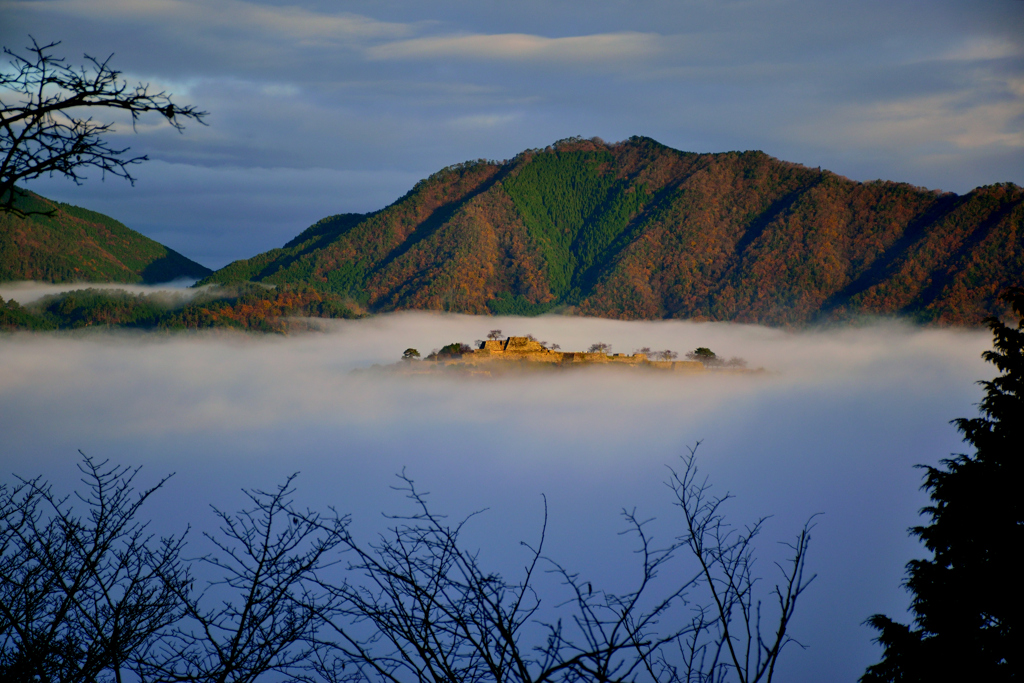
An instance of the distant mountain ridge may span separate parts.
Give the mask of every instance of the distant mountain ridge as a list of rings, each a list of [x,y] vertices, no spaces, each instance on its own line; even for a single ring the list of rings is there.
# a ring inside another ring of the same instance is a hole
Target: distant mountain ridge
[[[102,214],[78,207],[52,201],[30,192],[21,192],[16,206],[28,215],[20,217],[11,213],[0,212],[0,282],[16,280],[35,280],[47,282],[94,282],[159,283],[184,278],[200,279],[214,272],[204,266]]]
[[[979,188],[960,197],[888,181],[854,182],[833,173],[777,160],[761,152],[699,154],[676,151],[648,138],[635,137],[616,144],[575,138],[501,162],[479,161],[448,167],[424,180],[392,205],[371,214],[344,214],[323,219],[280,248],[230,264],[202,282],[256,282],[302,284],[350,297],[373,312],[413,309],[528,315],[568,306],[580,314],[623,319],[685,318],[787,325],[867,315],[900,315],[939,324],[976,324],[987,315],[1003,310],[996,296],[1024,275],[1024,190],[1010,183]]]

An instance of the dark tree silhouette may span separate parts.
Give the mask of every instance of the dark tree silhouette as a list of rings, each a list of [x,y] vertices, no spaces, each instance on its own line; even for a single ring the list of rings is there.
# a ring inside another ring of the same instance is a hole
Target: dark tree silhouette
[[[711,601],[694,605],[690,631],[680,645],[683,675],[677,680],[716,682],[736,679],[742,683],[769,682],[773,680],[777,662],[786,645],[798,642],[789,635],[789,626],[799,598],[816,576],[806,576],[806,562],[814,516],[809,519],[789,547],[793,553],[786,564],[777,564],[783,579],[770,590],[776,611],[768,629],[762,629],[762,620],[769,610],[758,596],[759,577],[756,571],[754,544],[767,518],[762,518],[740,530],[726,522],[721,508],[732,496],[712,496],[708,481],[699,477],[695,461],[696,445],[684,459],[684,468],[678,472],[673,470],[669,484],[675,494],[685,522],[684,545],[699,565],[701,585],[710,595]]]
[[[716,366],[721,364],[721,361],[715,353],[710,348],[704,347],[699,347],[693,351],[686,354],[686,359],[693,361],[698,361],[707,366]]]
[[[112,679],[120,681],[123,668],[131,668],[165,628],[179,620],[184,613],[180,597],[190,581],[187,565],[180,559],[183,536],[154,540],[138,517],[141,506],[167,479],[136,495],[131,485],[137,471],[96,461],[84,455],[80,464],[86,491],[73,499],[57,496],[41,479],[20,480],[12,486],[0,486],[0,681],[87,682]]]
[[[934,681],[1008,681],[1020,679],[1024,657],[1024,588],[1021,581],[1020,549],[1024,546],[1024,403],[1024,318],[1014,328],[993,317],[985,320],[994,335],[993,349],[982,355],[1002,372],[995,380],[980,382],[985,388],[980,417],[953,421],[976,452],[943,460],[940,467],[926,466],[925,487],[933,503],[921,511],[931,519],[928,525],[911,528],[911,533],[921,539],[933,558],[910,561],[907,566],[907,587],[912,594],[913,626],[904,625],[878,613],[868,620],[885,649],[882,661],[870,667],[860,681],[864,683]],[[1018,316],[1024,316],[1024,288],[1013,288],[1004,295]]]
[[[729,497],[710,496],[708,482],[698,476],[694,448],[670,481],[685,522],[684,533],[673,542],[658,546],[634,511],[622,511],[629,532],[636,540],[637,572],[635,586],[621,593],[608,592],[544,554],[544,526],[537,544],[528,546],[523,572],[513,581],[486,569],[461,539],[463,528],[474,515],[453,524],[431,510],[425,497],[403,473],[399,487],[415,505],[413,514],[392,518],[397,523],[375,543],[366,546],[345,531],[343,545],[354,555],[346,582],[327,586],[337,600],[334,613],[324,615],[337,636],[337,655],[321,673],[335,681],[386,683],[457,681],[468,683],[621,682],[642,680],[670,683],[709,682],[737,679],[743,683],[772,680],[777,660],[790,639],[788,628],[798,599],[813,578],[804,576],[811,526],[805,525],[792,546],[793,555],[774,591],[779,607],[772,617],[756,597],[753,542],[760,532],[763,519],[740,533],[725,522],[721,507]],[[554,575],[562,584],[561,593],[538,585],[538,576]]]
[[[658,619],[675,607],[696,576],[642,609],[658,569],[671,560],[675,547],[656,550],[636,517],[627,514],[630,529],[636,534],[643,565],[635,588],[623,594],[608,594],[543,556],[544,528],[535,547],[527,546],[528,557],[521,578],[512,582],[482,567],[477,553],[466,548],[460,537],[467,519],[453,525],[429,509],[425,498],[404,474],[401,487],[416,506],[414,514],[394,518],[397,524],[378,543],[366,546],[347,535],[344,543],[355,556],[349,570],[364,579],[331,586],[342,607],[328,618],[338,637],[338,655],[327,674],[334,680],[433,683],[437,681],[531,683],[586,680],[629,681],[656,664],[654,656],[663,645],[673,642],[688,625],[677,631],[657,632]],[[542,600],[535,585],[538,575],[553,573],[563,583],[563,595],[555,619],[541,611]]]
[[[347,519],[300,509],[292,502],[294,474],[274,491],[244,491],[253,506],[232,515],[213,508],[222,525],[216,534],[204,534],[215,547],[215,551],[198,559],[198,569],[210,575],[205,588],[194,593],[180,593],[184,616],[149,647],[136,669],[142,680],[156,682],[253,683],[268,674],[285,681],[307,681],[313,679],[315,665],[326,646],[317,638],[322,614],[332,610],[331,596],[318,585],[318,576],[337,559],[333,551],[343,540]]]
[[[188,119],[201,123],[207,114],[191,106],[177,106],[166,91],[152,92],[147,84],[130,85],[110,65],[110,57],[102,61],[85,55],[86,66],[74,67],[52,53],[58,42],[39,44],[32,38],[24,56],[4,47],[4,54],[10,57],[10,69],[0,71],[0,210],[26,215],[15,206],[18,196],[17,183],[47,175],[61,175],[79,184],[84,180],[84,174],[89,168],[134,182],[129,167],[147,160],[147,156],[128,156],[129,149],[112,147],[103,137],[114,130],[115,123],[95,121],[90,112],[97,109],[129,112],[134,125],[141,115],[154,112],[180,132]]]
[[[525,545],[525,566],[512,581],[485,567],[478,551],[467,547],[461,533],[473,515],[454,525],[431,510],[411,479],[402,474],[399,487],[415,506],[374,542],[362,543],[351,532],[348,517],[302,510],[292,502],[294,474],[273,491],[246,491],[251,506],[233,515],[215,509],[221,528],[207,535],[212,552],[188,561],[180,559],[183,536],[153,542],[136,518],[139,507],[163,482],[133,500],[130,485],[134,472],[85,460],[88,517],[83,521],[36,479],[2,489],[3,521],[0,538],[0,681],[90,682],[121,679],[122,668],[142,683],[255,683],[262,680],[320,683],[584,683],[771,681],[785,644],[795,604],[812,579],[804,576],[810,526],[799,533],[775,591],[777,606],[761,608],[753,547],[762,521],[739,532],[726,524],[721,509],[728,497],[711,496],[707,481],[698,477],[694,448],[670,482],[685,523],[679,537],[657,545],[636,511],[622,511],[627,533],[636,541],[634,583],[617,592],[604,590],[591,579],[545,555],[546,517],[535,545]]]

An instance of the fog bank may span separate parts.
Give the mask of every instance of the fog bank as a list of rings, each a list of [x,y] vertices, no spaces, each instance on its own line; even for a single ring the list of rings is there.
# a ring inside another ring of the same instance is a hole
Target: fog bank
[[[329,323],[325,332],[282,337],[255,337],[222,333],[169,336],[151,334],[15,335],[0,338],[0,476],[44,474],[65,488],[76,480],[77,448],[101,459],[142,466],[148,478],[178,472],[150,509],[160,530],[209,525],[208,503],[229,509],[240,504],[239,487],[269,487],[298,470],[299,498],[313,506],[333,505],[369,530],[380,524],[379,511],[401,507],[402,499],[388,488],[403,466],[429,492],[437,508],[456,516],[487,507],[471,536],[498,560],[514,558],[518,541],[535,537],[541,517],[541,492],[550,504],[549,554],[613,582],[625,572],[617,512],[633,506],[659,518],[659,534],[677,533],[664,476],[686,447],[702,439],[699,462],[719,491],[736,494],[728,515],[737,525],[771,513],[762,551],[768,560],[777,552],[771,541],[788,539],[810,514],[822,512],[811,546],[811,567],[819,574],[795,620],[793,635],[809,647],[784,654],[780,681],[853,680],[880,655],[862,621],[875,611],[900,616],[908,601],[899,586],[904,563],[923,552],[905,533],[925,501],[915,463],[934,463],[962,446],[950,419],[973,415],[982,390],[974,383],[994,373],[978,356],[991,345],[987,331],[914,328],[897,322],[801,332],[720,323],[626,322],[563,317],[499,318],[408,313]],[[767,369],[766,374],[674,376],[624,372],[573,372],[490,379],[391,376],[352,370],[396,361],[410,345],[424,354],[453,341],[473,342],[497,327],[507,334],[529,334],[572,351],[603,341],[622,353],[645,346],[684,353],[701,345]]]
[[[198,280],[188,278],[181,279],[157,285],[149,285],[125,283],[96,283],[92,282],[54,283],[30,281],[0,282],[0,300],[14,300],[23,305],[34,302],[44,297],[72,291],[91,289],[112,290],[120,290],[135,294],[151,295],[156,294],[164,295],[184,303],[201,291],[201,289],[190,289]]]

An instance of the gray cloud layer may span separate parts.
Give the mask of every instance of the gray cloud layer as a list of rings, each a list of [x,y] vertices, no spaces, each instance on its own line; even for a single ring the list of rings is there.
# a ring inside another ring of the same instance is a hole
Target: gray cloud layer
[[[820,574],[793,633],[811,649],[789,652],[782,677],[791,681],[854,680],[878,653],[861,621],[877,610],[899,615],[908,602],[899,586],[905,562],[922,551],[905,533],[924,503],[916,462],[934,463],[963,446],[948,419],[975,413],[979,380],[992,374],[978,356],[990,343],[980,331],[916,329],[897,324],[801,333],[727,324],[633,323],[569,318],[507,319],[405,314],[338,323],[326,333],[267,339],[219,334],[169,337],[128,335],[16,336],[0,338],[0,476],[45,474],[65,488],[74,484],[76,448],[97,457],[146,466],[148,476],[179,472],[153,509],[158,531],[209,523],[206,505],[237,506],[239,487],[268,487],[300,469],[300,498],[316,506],[335,505],[367,530],[379,524],[378,512],[401,504],[387,489],[402,466],[430,492],[439,508],[456,516],[489,506],[473,532],[487,554],[516,564],[517,541],[536,537],[542,492],[551,504],[550,553],[610,581],[625,580],[617,512],[625,506],[659,518],[658,535],[677,534],[662,479],[686,446],[702,438],[701,465],[719,489],[737,494],[729,515],[736,524],[773,514],[761,553],[769,577],[775,539],[786,540],[810,514],[823,511],[812,544],[813,569]],[[665,377],[603,372],[476,381],[352,374],[351,369],[394,360],[410,344],[425,352],[454,340],[473,341],[494,327],[537,336],[572,350],[601,340],[624,352],[643,345],[684,351],[703,345],[772,369],[772,374],[746,377]]]
[[[519,3],[501,6],[453,1],[438,3],[347,3],[344,12],[325,2],[283,3],[240,0],[2,0],[0,41],[18,47],[30,32],[41,40],[62,39],[67,56],[116,53],[115,64],[131,76],[153,82],[212,112],[208,128],[192,126],[183,137],[159,127],[124,139],[136,149],[166,163],[146,171],[142,184],[162,210],[147,211],[144,202],[125,202],[123,189],[111,182],[77,189],[55,182],[40,182],[37,190],[111,213],[212,266],[254,253],[256,245],[278,244],[324,214],[378,208],[403,193],[415,179],[448,164],[472,158],[504,158],[568,135],[597,135],[613,141],[641,133],[683,150],[706,151],[758,148],[785,159],[829,168],[857,179],[889,178],[957,191],[996,181],[1024,181],[1024,5],[1017,1],[841,4],[794,0]],[[266,181],[273,186],[255,201],[243,199]],[[250,243],[224,237],[240,229],[254,235]],[[197,193],[183,176],[202,177],[205,192]],[[207,193],[223,198],[214,209],[203,200]]]

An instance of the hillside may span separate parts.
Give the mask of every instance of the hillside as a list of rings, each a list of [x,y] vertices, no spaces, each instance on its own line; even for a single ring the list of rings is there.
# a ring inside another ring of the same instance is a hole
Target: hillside
[[[79,289],[45,297],[25,305],[0,299],[0,332],[99,329],[117,329],[180,331],[218,328],[267,333],[285,333],[292,329],[307,329],[309,324],[295,318],[356,318],[362,315],[348,308],[338,296],[317,291],[309,287],[242,285],[234,287],[137,294],[118,289]]]
[[[48,282],[72,282],[76,281],[138,283],[159,283],[181,278],[200,278],[210,274],[211,270],[148,238],[107,216],[70,205],[55,202],[25,191],[16,206],[30,215],[22,217],[0,211],[0,281],[33,280]]]
[[[786,325],[875,314],[908,316],[921,322],[976,325],[986,315],[1002,310],[995,296],[1024,275],[1024,190],[1012,184],[983,187],[961,196],[885,181],[859,183],[822,170],[780,161],[760,152],[701,154],[680,152],[643,137],[619,143],[571,138],[542,150],[529,150],[506,162],[477,161],[449,167],[424,180],[391,206],[371,214],[344,214],[323,219],[281,248],[226,266],[204,282],[302,283],[354,299],[372,311],[421,309],[476,313],[535,314],[567,306],[579,314],[625,319],[685,318]]]

